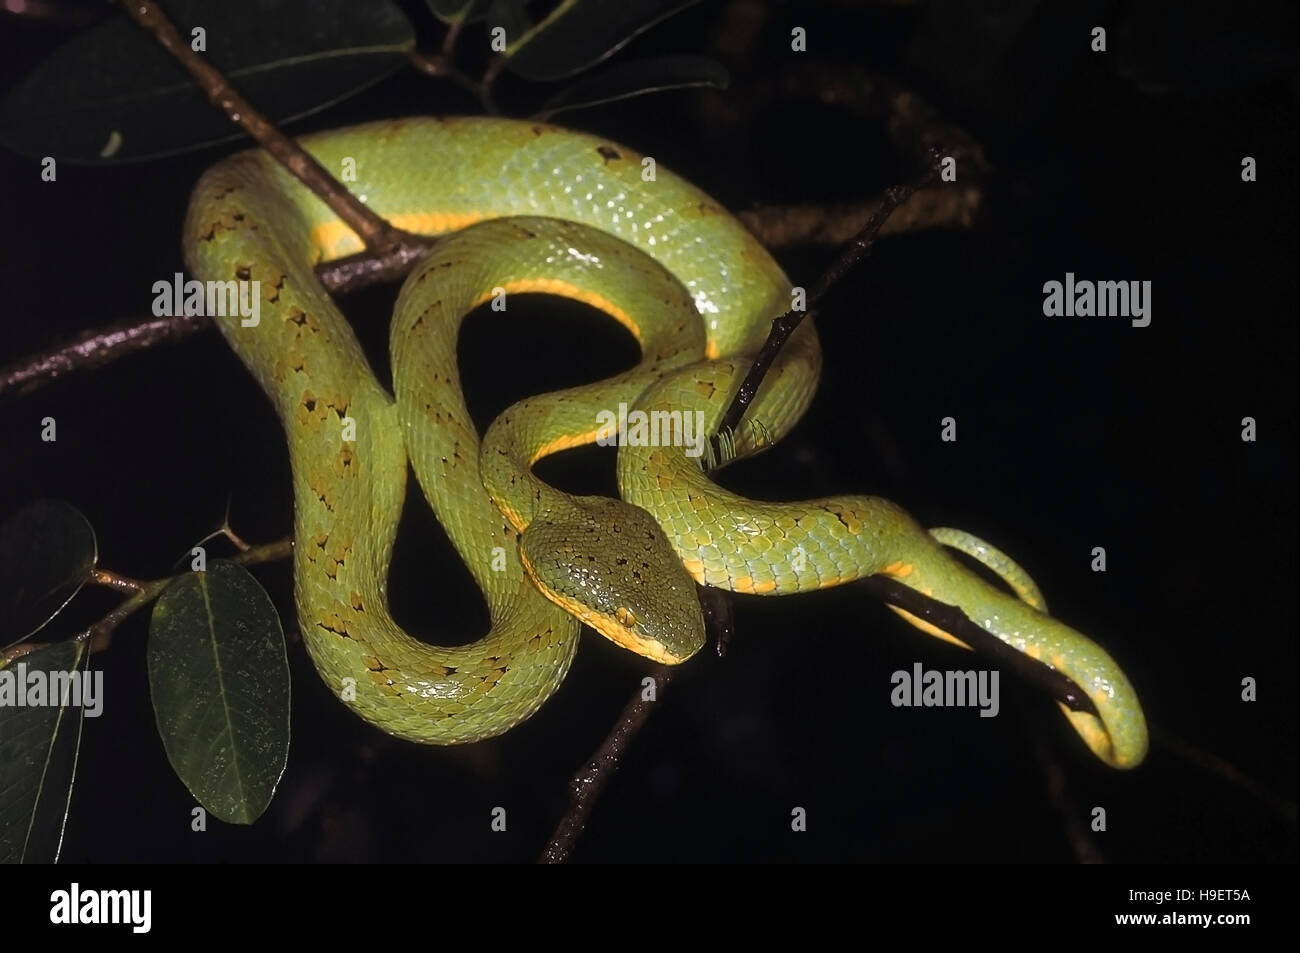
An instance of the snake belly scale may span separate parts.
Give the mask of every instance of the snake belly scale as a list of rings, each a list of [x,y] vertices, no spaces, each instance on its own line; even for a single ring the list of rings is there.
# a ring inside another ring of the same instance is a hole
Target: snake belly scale
[[[624,401],[667,418],[698,412],[714,428],[775,318],[789,307],[791,285],[774,260],[736,220],[700,190],[662,169],[644,177],[642,155],[597,137],[535,123],[491,118],[415,119],[378,122],[305,137],[299,142],[327,169],[356,168],[352,192],[399,229],[443,237],[402,286],[392,321],[393,395],[375,378],[348,323],[314,275],[314,265],[362,250],[361,241],[325,205],[260,150],[234,155],[210,169],[195,187],[182,236],[187,266],[199,280],[257,280],[261,291],[260,323],[244,328],[238,316],[216,318],[222,334],[271,400],[287,434],[293,483],[295,600],[305,644],[320,675],[360,715],[389,734],[422,743],[459,744],[498,735],[531,716],[565,679],[583,621],[615,641],[665,663],[683,661],[704,642],[693,581],[761,595],[802,592],[882,572],[961,610],[991,634],[1072,678],[1094,702],[1098,713],[1064,711],[1095,755],[1115,767],[1135,766],[1146,753],[1146,726],[1135,692],[1113,660],[1092,641],[1050,616],[1031,580],[1007,556],[960,530],[923,531],[898,506],[876,497],[845,497],[777,504],[747,500],[719,488],[681,446],[619,446],[620,500],[571,497],[537,480],[530,466],[548,453],[598,439],[597,411]],[[608,381],[520,402],[498,417],[480,441],[460,393],[455,344],[462,317],[494,294],[550,293],[585,301],[629,327],[643,349],[639,366]],[[385,581],[405,489],[408,456],[426,499],[482,591],[492,620],[488,635],[451,649],[427,644],[405,633],[388,613]],[[806,320],[781,353],[754,401],[734,445],[735,459],[764,450],[791,428],[810,403],[822,362],[816,332]],[[1005,592],[951,557],[945,545],[967,552],[1004,578],[1018,595]]]

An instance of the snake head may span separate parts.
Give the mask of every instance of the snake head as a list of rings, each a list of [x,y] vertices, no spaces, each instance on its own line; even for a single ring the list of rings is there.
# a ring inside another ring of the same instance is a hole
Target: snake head
[[[545,597],[619,645],[663,664],[678,664],[695,654],[705,643],[704,621],[694,584],[655,519],[640,508],[620,500],[598,497],[570,498],[574,503],[535,517],[520,538],[519,551],[524,568]]]

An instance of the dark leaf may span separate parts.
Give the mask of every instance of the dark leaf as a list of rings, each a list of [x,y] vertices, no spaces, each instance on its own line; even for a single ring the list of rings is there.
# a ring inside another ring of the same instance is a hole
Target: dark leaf
[[[285,766],[288,754],[290,685],[284,638],[276,609],[260,584],[243,567],[221,560],[210,563],[207,571],[182,575],[165,590],[154,610],[150,625],[148,664],[152,698],[159,730],[171,764],[188,789],[211,814],[230,823],[251,824],[268,806]]]
[[[80,642],[59,642],[40,648],[0,668],[0,863],[54,863],[59,858],[74,781],[85,705],[100,704],[81,693],[91,675],[84,663],[88,658]],[[65,695],[64,687],[76,684],[78,690]]]
[[[28,505],[0,526],[0,645],[7,645],[25,638],[43,627],[71,600],[88,578],[96,559],[96,542],[93,530],[84,516],[67,502],[43,499]]]
[[[57,50],[11,91],[0,105],[0,141],[21,154],[76,163],[125,162],[171,155],[244,135],[206,99],[185,70],[147,32],[120,14],[77,36]],[[224,72],[234,86],[274,122],[281,123],[313,113],[358,92],[402,66],[414,42],[411,24],[390,0],[222,0],[167,0],[166,9],[183,38],[192,38],[195,27],[203,30],[207,50],[199,53]]]

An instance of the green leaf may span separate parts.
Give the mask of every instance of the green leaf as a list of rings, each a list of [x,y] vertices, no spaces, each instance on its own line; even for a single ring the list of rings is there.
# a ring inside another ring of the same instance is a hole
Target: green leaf
[[[96,560],[96,541],[94,532],[86,518],[67,502],[43,499],[25,507],[0,526],[0,646],[16,642],[41,629],[73,598],[88,578]]]
[[[516,74],[533,81],[551,81],[574,75],[611,55],[639,34],[664,19],[694,4],[700,0],[563,0],[548,16],[516,41],[512,39],[505,53],[509,58],[507,67]]]
[[[549,98],[536,118],[545,120],[556,113],[610,102],[659,91],[672,89],[705,86],[726,89],[730,80],[727,70],[717,61],[707,57],[690,55],[676,55],[649,58],[627,62],[582,79]]]
[[[56,863],[60,854],[74,781],[84,712],[77,695],[64,697],[59,683],[63,676],[78,672],[82,685],[89,674],[81,663],[89,657],[79,642],[53,643],[0,667],[0,863]],[[41,702],[34,702],[32,694],[38,685],[43,686]],[[50,679],[51,673],[61,676],[57,681]]]
[[[275,607],[260,584],[242,567],[220,559],[209,564],[208,571],[183,575],[167,587],[155,606],[150,623],[148,666],[152,698],[160,734],[172,767],[189,790],[212,815],[231,823],[252,824],[268,806],[285,767],[289,744],[290,680],[283,633]]]
[[[244,133],[211,105],[182,66],[130,18],[121,13],[84,32],[58,49],[12,90],[0,105],[0,142],[22,154],[75,163],[128,162],[166,156],[241,137]],[[365,88],[401,67],[414,43],[411,24],[390,0],[222,0],[168,0],[164,7],[183,38],[192,43],[193,28],[204,29],[206,50],[198,54],[222,70],[234,86],[274,122],[282,123],[316,112]]]
[[[471,23],[483,19],[493,0],[426,0],[426,4],[432,13],[439,19],[449,24],[460,23]]]

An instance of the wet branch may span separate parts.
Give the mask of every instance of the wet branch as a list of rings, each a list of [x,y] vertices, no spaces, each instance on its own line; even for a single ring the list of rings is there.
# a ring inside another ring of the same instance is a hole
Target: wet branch
[[[202,315],[153,315],[143,318],[128,319],[81,333],[71,340],[0,368],[0,399],[25,395],[74,372],[106,365],[126,356],[160,344],[178,342],[194,334],[215,327],[210,317]],[[347,293],[370,285],[396,280],[405,276],[432,244],[431,240],[413,237],[410,241],[386,251],[361,253],[318,266],[316,272],[323,286],[332,293]]]
[[[198,331],[212,327],[211,319],[203,316],[152,316],[142,319],[129,319],[82,333],[70,341],[0,368],[0,398],[26,394],[76,371],[102,366],[127,355],[161,343],[178,341]]]
[[[651,711],[673,678],[672,670],[660,665],[650,672],[655,681],[655,701],[645,701],[643,687],[639,686],[604,741],[591,758],[570,780],[570,805],[538,862],[552,864],[566,862],[574,844],[584,829],[590,813],[628,745],[648,719]]]

